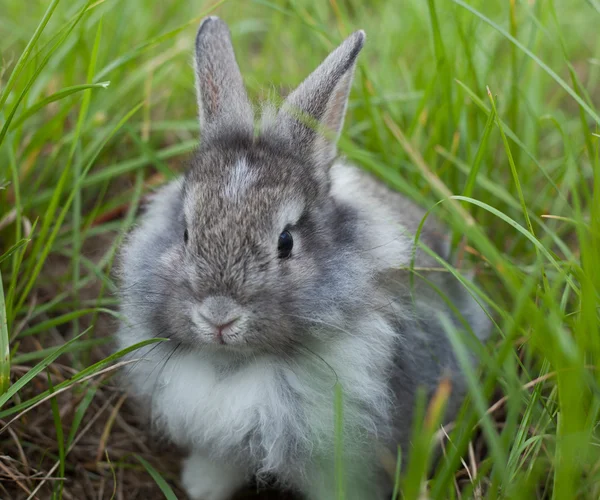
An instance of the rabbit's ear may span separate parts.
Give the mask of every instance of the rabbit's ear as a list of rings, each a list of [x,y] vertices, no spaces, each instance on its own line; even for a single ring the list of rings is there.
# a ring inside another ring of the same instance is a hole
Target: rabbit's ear
[[[203,140],[222,134],[239,133],[253,135],[253,111],[247,96],[240,71],[236,61],[229,30],[226,24],[219,17],[212,16],[203,20],[197,34],[195,48],[195,61],[197,96],[201,131]]]
[[[342,129],[357,56],[362,48],[365,40],[365,31],[357,31],[350,36],[336,49],[323,62],[301,85],[287,97],[275,120],[273,132],[284,134],[295,150],[302,154],[308,154],[318,166],[329,166],[336,155],[336,144]]]

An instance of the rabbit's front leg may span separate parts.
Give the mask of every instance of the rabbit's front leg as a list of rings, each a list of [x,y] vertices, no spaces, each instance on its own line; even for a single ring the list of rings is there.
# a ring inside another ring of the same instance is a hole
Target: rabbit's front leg
[[[182,482],[190,498],[194,500],[230,500],[234,494],[243,486],[247,478],[246,471],[238,467],[233,466],[211,459],[206,455],[200,452],[195,451],[185,460],[182,473]]]

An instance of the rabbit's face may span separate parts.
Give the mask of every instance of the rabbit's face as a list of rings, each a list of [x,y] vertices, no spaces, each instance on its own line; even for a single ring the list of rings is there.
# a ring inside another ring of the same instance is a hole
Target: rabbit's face
[[[167,302],[169,323],[164,325],[170,336],[188,344],[210,344],[238,350],[286,350],[301,346],[306,336],[324,330],[323,325],[335,320],[336,325],[353,306],[347,303],[349,282],[356,274],[354,260],[358,257],[353,250],[353,215],[348,208],[337,206],[328,193],[329,185],[326,178],[313,175],[313,167],[271,143],[259,139],[255,141],[234,140],[213,144],[199,152],[183,184],[179,232],[175,243],[162,260],[180,290],[170,292]]]

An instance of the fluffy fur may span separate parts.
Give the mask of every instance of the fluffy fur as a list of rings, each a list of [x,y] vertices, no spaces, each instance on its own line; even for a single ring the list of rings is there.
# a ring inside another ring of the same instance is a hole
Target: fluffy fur
[[[344,445],[347,499],[385,498],[387,486],[377,459],[378,446],[407,449],[415,394],[420,385],[432,392],[444,375],[453,380],[453,398],[448,418],[460,403],[466,389],[438,315],[445,314],[460,328],[464,319],[481,339],[489,329],[486,315],[459,282],[446,273],[422,273],[451,299],[463,318],[456,317],[434,288],[417,279],[411,289],[408,271],[415,234],[424,212],[359,170],[335,159],[335,142],[342,127],[355,60],[363,44],[364,32],[352,34],[288,99],[282,109],[267,122],[257,137],[251,129],[253,118],[232,49],[228,29],[218,18],[207,18],[200,27],[196,45],[197,83],[203,141],[186,175],[157,192],[122,252],[122,323],[119,334],[120,348],[157,336],[170,339],[134,352],[141,359],[126,373],[131,392],[146,405],[157,430],[191,451],[183,472],[183,481],[193,499],[225,500],[250,478],[274,479],[305,494],[310,500],[327,500],[334,497],[334,388],[337,382],[343,387]],[[449,249],[444,232],[434,220],[428,220],[421,239],[445,258]],[[286,229],[295,241],[290,258],[278,258],[278,235]],[[418,250],[415,266],[431,267],[432,260]],[[321,124],[317,130],[291,110],[297,110]]]

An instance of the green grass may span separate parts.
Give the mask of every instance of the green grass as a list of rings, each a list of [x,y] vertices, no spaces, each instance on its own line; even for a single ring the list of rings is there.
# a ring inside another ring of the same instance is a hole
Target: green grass
[[[600,5],[597,0],[330,0],[263,0],[226,2],[117,0],[1,0],[0,11],[0,445],[0,498],[26,498],[35,491],[42,497],[76,498],[92,484],[99,497],[148,488],[151,496],[174,495],[163,476],[177,486],[173,476],[136,441],[116,440],[117,429],[134,429],[127,407],[114,402],[109,376],[123,352],[106,359],[105,338],[114,331],[115,283],[111,270],[119,243],[133,224],[144,193],[181,172],[198,139],[191,56],[195,32],[201,17],[213,10],[230,24],[237,54],[251,97],[258,99],[295,86],[352,30],[364,28],[369,39],[361,55],[340,149],[349,158],[445,220],[451,229],[458,264],[446,267],[460,279],[464,269],[476,268],[478,286],[471,291],[494,312],[495,336],[490,346],[476,348],[483,365],[482,373],[468,372],[470,398],[442,441],[444,452],[429,478],[426,473],[446,396],[443,389],[415,427],[414,453],[402,455],[403,473],[397,472],[399,497],[416,500],[426,489],[429,498],[600,498],[600,318]],[[459,360],[468,367],[464,338],[448,330]]]

